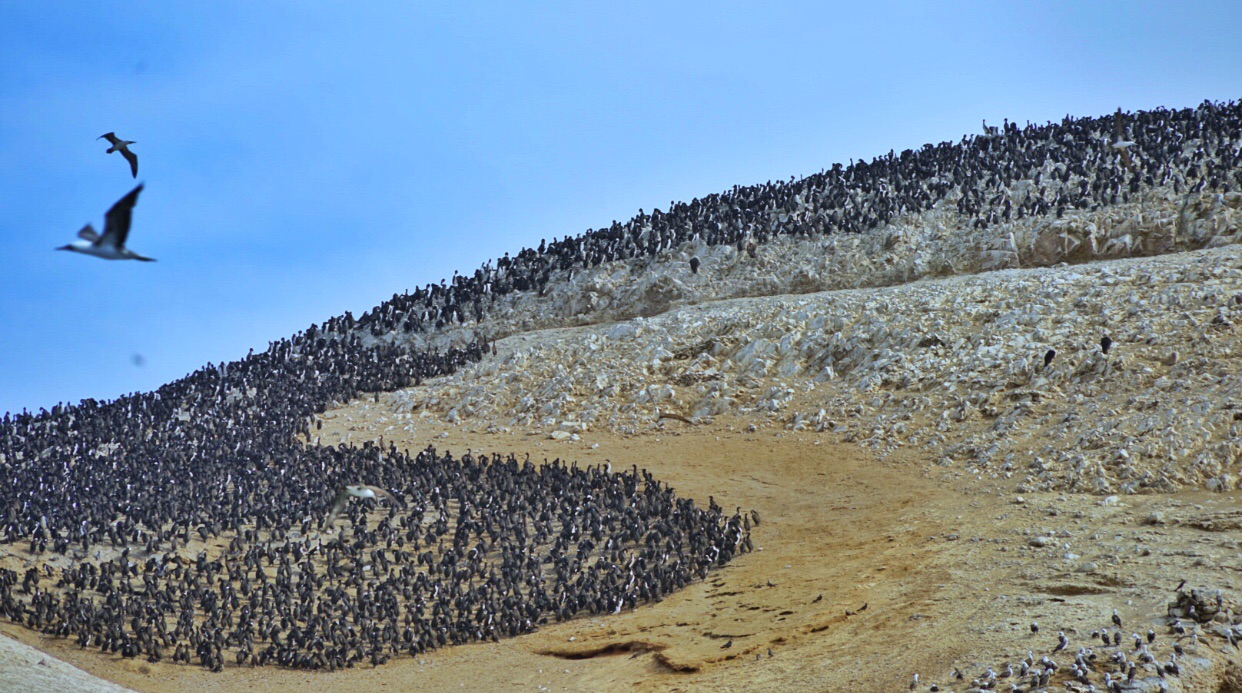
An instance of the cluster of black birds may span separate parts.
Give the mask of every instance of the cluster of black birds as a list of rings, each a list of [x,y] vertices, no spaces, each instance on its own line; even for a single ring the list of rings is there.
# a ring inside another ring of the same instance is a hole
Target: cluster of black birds
[[[613,261],[655,256],[689,241],[735,246],[753,256],[758,245],[780,236],[813,237],[836,233],[860,233],[886,225],[904,214],[917,214],[954,195],[962,225],[979,228],[1031,216],[1061,216],[1068,210],[1083,210],[1130,201],[1146,189],[1171,185],[1174,191],[1242,191],[1242,101],[1232,101],[1178,110],[1159,109],[1091,118],[1065,118],[1059,123],[1019,126],[1008,121],[956,142],[944,142],[833,168],[801,179],[741,187],[684,203],[671,202],[667,212],[642,210],[630,220],[530,248],[487,264],[473,272],[398,295],[339,327],[346,331],[363,329],[376,336],[482,321],[496,299],[515,292],[544,292],[558,271],[572,272]],[[1025,193],[1013,193],[1014,184],[1027,179],[1034,183]],[[689,268],[697,275],[700,263],[695,258]]]
[[[0,569],[0,617],[128,657],[193,662],[218,671],[225,663],[335,669],[453,644],[517,635],[553,619],[615,612],[668,594],[750,548],[749,519],[698,507],[638,468],[623,472],[503,457],[452,456],[430,448],[414,456],[370,443],[360,447],[314,445],[313,415],[335,402],[415,384],[484,356],[481,343],[441,353],[419,353],[391,345],[365,346],[358,336],[330,337],[316,326],[236,362],[209,366],[152,392],[0,419],[0,536],[12,567]],[[368,514],[378,501],[365,499],[339,506],[338,491],[361,480],[402,500],[403,509]]]

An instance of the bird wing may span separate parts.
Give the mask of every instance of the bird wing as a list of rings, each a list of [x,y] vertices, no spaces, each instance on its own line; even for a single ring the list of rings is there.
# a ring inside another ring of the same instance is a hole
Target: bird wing
[[[137,156],[127,147],[123,147],[118,150],[129,163],[130,165],[132,177],[136,178],[138,167],[138,163]]]
[[[404,509],[406,504],[384,489],[374,486],[365,486],[365,488],[369,489],[375,493],[377,497],[381,497],[389,501],[396,506]]]
[[[342,489],[335,498],[332,509],[326,521],[325,527],[331,527],[337,517],[348,502],[349,494],[347,490]]]
[[[670,419],[679,421],[690,425],[694,425],[694,421],[681,415],[670,413],[662,413],[658,415],[657,421],[664,419]]]
[[[87,224],[77,233],[78,237],[93,243],[98,240],[99,236],[91,224]]]
[[[114,132],[108,132],[96,139],[107,139],[111,144],[116,144],[117,140],[116,136],[115,136]]]
[[[110,207],[105,216],[105,230],[102,237],[95,241],[95,245],[112,245],[121,249],[124,245],[130,228],[132,216],[132,210],[136,203],[139,194],[143,189],[144,185],[140,184]]]

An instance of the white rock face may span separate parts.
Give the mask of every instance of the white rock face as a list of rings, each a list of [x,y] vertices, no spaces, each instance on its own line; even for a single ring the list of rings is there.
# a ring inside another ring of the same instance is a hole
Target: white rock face
[[[1229,246],[1192,252],[1051,268],[1013,269],[878,288],[836,290],[803,295],[720,300],[611,324],[530,332],[498,341],[498,356],[386,398],[393,414],[417,427],[420,420],[496,431],[521,429],[561,438],[602,429],[628,435],[683,423],[656,420],[664,412],[701,420],[730,415],[763,427],[826,432],[883,452],[916,445],[929,460],[950,459],[967,473],[1011,480],[1019,492],[1061,489],[1108,495],[1173,490],[1188,486],[1217,490],[1238,489],[1242,452],[1242,369],[1236,364],[1242,345],[1242,248]],[[1107,355],[1099,344],[1106,334],[1113,340]]]
[[[834,234],[810,239],[782,235],[758,247],[755,259],[731,246],[709,246],[701,242],[687,243],[651,258],[642,257],[592,268],[555,272],[544,297],[531,292],[510,294],[491,304],[483,321],[452,326],[425,334],[392,333],[379,340],[407,340],[419,348],[443,348],[464,344],[479,336],[496,339],[535,330],[621,321],[658,315],[671,308],[738,297],[767,296],[898,285],[922,279],[972,274],[1004,269],[1044,267],[1062,263],[1078,264],[1104,259],[1152,255],[1234,244],[1242,238],[1242,192],[1175,195],[1170,187],[1146,190],[1139,201],[1091,210],[1068,210],[1060,220],[1052,216],[1028,217],[979,230],[966,226],[956,208],[957,194],[951,194],[926,213],[903,215],[885,227],[861,234]],[[1023,198],[1031,182],[1019,181],[1009,193],[1015,203]],[[699,273],[691,274],[688,263],[691,256],[701,259]],[[366,341],[376,340],[366,331],[358,333]]]
[[[131,690],[93,676],[77,668],[6,636],[0,635],[0,691],[75,691],[83,693],[125,693]]]

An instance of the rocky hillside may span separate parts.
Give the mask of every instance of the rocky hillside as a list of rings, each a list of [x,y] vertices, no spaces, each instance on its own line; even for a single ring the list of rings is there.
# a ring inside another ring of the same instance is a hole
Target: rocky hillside
[[[920,447],[942,465],[1010,479],[1020,491],[1070,490],[1103,494],[1172,491],[1188,486],[1217,490],[1238,488],[1241,441],[1235,408],[1242,396],[1236,324],[1242,320],[1242,252],[1234,245],[1158,257],[1002,270],[874,288],[807,291],[825,286],[882,284],[915,267],[930,267],[954,257],[953,233],[935,241],[932,213],[924,224],[894,227],[889,238],[902,238],[877,266],[896,269],[867,271],[834,245],[880,240],[856,237],[819,244],[790,242],[769,244],[753,260],[719,248],[694,275],[674,258],[638,270],[625,266],[580,276],[555,287],[549,297],[519,302],[493,322],[493,329],[516,334],[497,342],[498,355],[421,388],[383,395],[392,424],[422,431],[445,424],[495,431],[538,432],[555,438],[597,429],[630,435],[656,428],[661,412],[705,422],[719,416],[741,417],[748,426],[825,431],[883,452],[907,445]],[[1163,238],[1234,240],[1242,217],[1242,194],[1195,196],[1184,210],[1171,199],[1147,211],[1120,209],[1005,232],[1019,240],[1009,263],[1047,264],[1063,255],[1037,255],[1033,249],[1092,248],[1103,254],[1118,237],[1146,247]],[[522,331],[522,326],[572,322],[570,305],[586,306],[577,317],[639,313],[648,316],[568,330]],[[988,255],[959,253],[961,264],[981,269]],[[773,296],[719,300],[747,292]]]

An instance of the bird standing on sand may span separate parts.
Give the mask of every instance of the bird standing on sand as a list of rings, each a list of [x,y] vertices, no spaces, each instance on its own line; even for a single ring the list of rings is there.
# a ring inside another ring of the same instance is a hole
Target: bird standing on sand
[[[144,261],[153,261],[153,259],[139,255],[126,248],[125,244],[132,221],[132,210],[144,185],[139,184],[110,208],[105,216],[105,228],[102,237],[89,223],[78,232],[80,240],[55,249],[71,251],[111,260],[119,260],[130,259]]]
[[[400,500],[387,491],[379,487],[367,485],[348,485],[337,495],[325,526],[330,528],[336,518],[344,508],[350,497],[364,498],[382,498],[403,509],[406,505]]]
[[[120,152],[130,165],[132,177],[136,178],[138,167],[137,156],[127,146],[136,143],[136,141],[123,140],[115,136],[114,132],[108,132],[96,139],[107,139],[111,146],[105,153]]]

